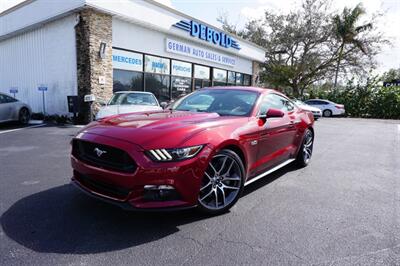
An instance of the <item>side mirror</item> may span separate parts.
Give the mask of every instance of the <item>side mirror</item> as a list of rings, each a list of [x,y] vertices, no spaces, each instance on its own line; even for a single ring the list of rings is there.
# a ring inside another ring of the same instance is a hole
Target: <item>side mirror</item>
[[[267,111],[266,116],[267,120],[269,118],[277,118],[282,117],[284,116],[284,112],[278,109],[271,108]]]
[[[272,118],[279,118],[284,116],[284,112],[278,109],[272,108],[270,108],[265,114],[261,114],[257,117],[260,119],[267,120],[265,119]]]
[[[161,102],[160,105],[164,110],[168,105],[168,103],[166,102]]]

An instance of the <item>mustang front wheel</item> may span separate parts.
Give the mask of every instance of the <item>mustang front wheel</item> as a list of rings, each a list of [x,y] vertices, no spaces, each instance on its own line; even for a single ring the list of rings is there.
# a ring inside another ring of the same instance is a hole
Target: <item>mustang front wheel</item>
[[[200,210],[210,214],[217,214],[225,212],[234,205],[239,198],[243,189],[244,177],[244,167],[240,158],[237,154],[230,150],[225,149],[213,156],[204,175],[201,186],[198,199]]]

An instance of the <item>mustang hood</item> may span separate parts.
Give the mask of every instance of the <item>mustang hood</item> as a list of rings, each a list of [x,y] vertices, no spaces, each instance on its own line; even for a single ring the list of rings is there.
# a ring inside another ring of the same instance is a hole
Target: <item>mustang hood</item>
[[[176,111],[159,111],[161,112],[140,113],[115,116],[110,117],[91,124],[84,130],[85,133],[94,134],[110,137],[130,142],[139,145],[144,149],[165,148],[170,148],[182,146],[190,138],[197,133],[210,128],[220,126],[228,123],[232,119],[239,119],[235,117],[221,117],[216,113],[203,113]]]

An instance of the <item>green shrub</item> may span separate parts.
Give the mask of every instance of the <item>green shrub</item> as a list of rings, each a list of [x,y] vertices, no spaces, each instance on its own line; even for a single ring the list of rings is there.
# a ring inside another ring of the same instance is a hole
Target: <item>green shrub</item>
[[[310,90],[308,98],[316,98],[327,99],[337,103],[345,105],[346,114],[353,117],[365,117],[391,119],[400,119],[400,87],[383,87],[378,77],[367,80],[365,84],[356,83],[351,79],[345,87],[335,90],[324,90],[320,88]]]

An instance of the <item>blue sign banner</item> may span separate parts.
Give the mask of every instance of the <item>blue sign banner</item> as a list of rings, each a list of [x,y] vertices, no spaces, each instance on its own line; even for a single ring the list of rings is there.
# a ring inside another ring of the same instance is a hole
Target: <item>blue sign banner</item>
[[[44,86],[39,86],[38,89],[40,91],[47,91],[48,88]]]
[[[383,86],[386,87],[393,87],[400,86],[400,80],[393,80],[390,82],[383,82]]]
[[[117,49],[112,49],[112,54],[113,68],[126,70],[139,71],[143,71],[143,55],[138,53],[131,52]]]
[[[189,44],[179,41],[166,38],[166,51],[172,53],[183,55],[189,57],[195,58],[212,62],[233,67],[236,65],[236,58],[232,57],[207,49]]]
[[[196,37],[202,40],[227,48],[232,48],[238,50],[242,49],[241,48],[237,41],[233,38],[222,31],[216,30],[203,24],[193,21],[194,20],[188,21],[182,20],[177,23],[173,25],[181,30],[188,31],[192,37]]]
[[[13,94],[18,93],[18,89],[16,88],[12,88],[9,90],[11,94],[12,92]]]

